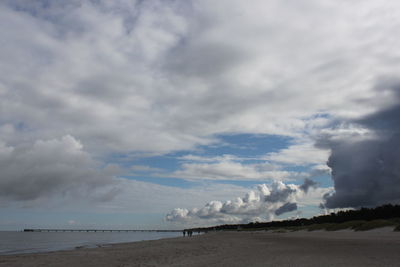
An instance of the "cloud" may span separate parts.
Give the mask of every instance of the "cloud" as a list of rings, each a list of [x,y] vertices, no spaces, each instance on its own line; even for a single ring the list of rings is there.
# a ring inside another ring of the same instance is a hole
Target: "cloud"
[[[0,204],[0,216],[14,221],[12,228],[7,229],[23,229],[28,224],[39,228],[46,224],[50,227],[68,227],[65,222],[72,218],[78,225],[95,228],[132,229],[181,229],[181,225],[167,224],[163,219],[166,212],[184,204],[186,208],[205,205],[204,199],[212,199],[220,201],[233,198],[239,195],[243,195],[250,190],[246,187],[227,184],[201,183],[188,188],[183,188],[119,178],[117,182],[100,187],[94,188],[84,194],[75,193],[61,197],[57,194],[49,194],[34,201],[14,201],[8,203],[2,200]],[[101,197],[113,190],[117,190],[117,194],[106,201],[100,201],[95,197]],[[30,215],[30,223],[23,219],[28,211]],[[0,222],[3,228],[7,222]]]
[[[266,160],[278,163],[285,164],[296,165],[296,166],[316,164],[324,164],[329,156],[329,151],[326,149],[322,149],[315,146],[311,142],[291,145],[287,148],[281,150],[277,152],[272,152],[267,154],[264,158]]]
[[[0,53],[2,63],[0,101],[2,122],[23,123],[31,132],[18,133],[14,138],[16,143],[26,135],[34,135],[35,139],[60,137],[69,134],[79,139],[91,153],[126,152],[143,152],[166,153],[212,143],[213,135],[223,133],[256,133],[298,136],[312,129],[322,127],[321,118],[306,119],[320,112],[343,116],[358,116],[367,112],[370,108],[366,103],[356,101],[358,96],[370,94],[375,77],[398,69],[398,62],[390,59],[398,56],[397,17],[398,3],[392,2],[376,8],[374,1],[363,1],[363,12],[356,3],[341,3],[257,1],[251,5],[238,1],[222,1],[218,5],[210,1],[195,2],[153,1],[68,1],[52,1],[45,4],[40,1],[7,1],[0,4],[1,24],[14,26],[2,28],[0,33],[4,41]]]
[[[273,219],[274,215],[281,215],[287,212],[293,211],[297,209],[297,202],[302,199],[306,198],[307,192],[303,189],[307,187],[304,185],[285,184],[276,180],[270,185],[262,184],[257,186],[257,192],[253,191],[248,192],[243,198],[239,197],[234,200],[229,200],[224,202],[220,201],[212,201],[207,203],[204,207],[191,209],[183,208],[176,208],[166,215],[165,220],[173,222],[188,224],[208,225],[218,223],[244,223],[254,221],[268,221]],[[305,181],[305,184],[310,184],[310,181]],[[320,197],[322,197],[320,190]]]
[[[57,194],[61,197],[63,195],[73,193],[86,194],[99,187],[115,184],[112,173],[109,173],[107,168],[99,168],[98,163],[94,161],[88,153],[84,151],[81,143],[72,136],[68,135],[59,139],[41,140],[36,141],[32,144],[25,144],[18,146],[9,146],[0,143],[0,169],[2,170],[0,174],[0,197],[13,200],[34,200],[38,198]]]
[[[377,90],[384,91],[389,89],[396,102],[385,108],[377,111],[363,118],[351,121],[350,123],[357,124],[367,129],[369,134],[364,135],[355,133],[352,138],[342,138],[326,136],[319,141],[320,145],[328,146],[331,150],[331,155],[329,158],[328,165],[332,170],[332,177],[334,184],[335,192],[325,195],[325,201],[324,205],[328,208],[340,208],[370,206],[374,206],[386,203],[398,203],[400,200],[400,163],[399,159],[400,153],[399,146],[400,148],[400,108],[399,104],[400,96],[398,83],[391,84],[383,83],[377,86]]]
[[[125,214],[133,217],[139,214],[138,216],[148,215],[153,217],[157,215],[156,221],[157,227],[165,228],[162,224],[162,219],[166,211],[171,210],[183,203],[188,206],[200,206],[204,204],[204,199],[214,199],[220,201],[244,194],[248,191],[247,187],[225,184],[212,184],[208,183],[196,184],[189,188],[184,188],[121,178],[117,178],[114,183],[91,189],[86,195],[82,194],[73,194],[67,199],[62,199],[59,195],[55,194],[48,195],[46,198],[40,198],[33,202],[13,202],[7,206],[24,210],[28,204],[32,211],[40,210],[38,211],[77,212],[78,217],[84,212],[99,214]],[[102,201],[101,197],[107,196],[107,193],[112,194],[112,198]]]
[[[242,180],[240,181],[248,180],[252,181],[263,180],[279,180],[300,179],[309,175],[306,173],[282,170],[279,166],[267,163],[249,164],[227,160],[219,161],[210,163],[183,163],[180,169],[170,174],[173,177],[177,177],[189,180],[196,180],[200,179],[211,180]]]
[[[345,2],[254,0],[251,5],[242,1],[114,1],[9,1],[0,2],[0,33],[2,44],[0,51],[0,133],[1,195],[9,199],[30,200],[53,194],[71,192],[73,188],[94,188],[103,194],[99,199],[109,199],[119,194],[115,187],[106,185],[112,180],[113,172],[102,169],[112,154],[144,155],[163,155],[174,151],[191,150],[199,146],[216,143],[216,135],[241,133],[286,135],[301,141],[328,126],[335,118],[357,123],[380,135],[369,122],[356,122],[357,118],[382,110],[393,98],[389,93],[376,96],[375,83],[383,76],[398,75],[400,64],[400,40],[397,33],[400,25],[399,2],[393,1],[383,4],[372,0],[364,1],[361,8],[358,2]],[[234,159],[184,163],[174,175],[185,179],[234,180],[295,179],[308,177],[276,168],[279,164],[310,165],[320,166],[326,153],[299,142],[285,150],[267,155],[272,164],[244,164]],[[348,150],[339,145],[333,149],[330,165],[336,166],[335,155],[346,156]],[[370,149],[386,151],[382,140]],[[333,131],[349,130],[357,139],[361,136],[344,127]],[[336,195],[345,187],[338,180]],[[147,171],[143,166],[135,166],[133,171]],[[354,149],[368,153],[354,143]]]
[[[304,191],[306,194],[310,188],[316,188],[318,184],[314,181],[310,179],[306,178],[304,181],[304,182],[300,187],[300,189]]]
[[[282,149],[277,152],[269,153],[265,156],[242,157],[228,154],[224,154],[220,156],[203,156],[188,154],[178,158],[181,162],[180,169],[166,176],[178,177],[189,180],[197,180],[201,179],[208,180],[238,180],[242,181],[273,180],[296,180],[318,176],[329,173],[330,168],[325,165],[328,157],[328,149],[322,149],[307,143],[290,146],[286,149]],[[294,171],[285,169],[289,166],[298,166],[309,167],[309,171]],[[155,173],[159,176],[164,175],[161,173]]]
[[[284,213],[289,212],[296,210],[297,210],[297,204],[295,203],[289,203],[289,202],[285,204],[276,210],[275,209],[275,214],[278,216]]]

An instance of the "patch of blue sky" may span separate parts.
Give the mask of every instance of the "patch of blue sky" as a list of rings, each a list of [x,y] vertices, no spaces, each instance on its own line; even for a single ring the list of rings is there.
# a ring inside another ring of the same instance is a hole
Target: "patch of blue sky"
[[[219,180],[217,181],[213,181],[214,183],[221,184],[226,184],[240,186],[245,188],[254,189],[255,189],[256,186],[262,184],[270,184],[273,182],[270,180],[261,181],[263,180],[244,181],[228,180]]]
[[[178,152],[176,153],[170,153],[165,155],[155,156],[150,156],[138,154],[133,155],[127,154],[114,154],[103,160],[108,164],[116,164],[120,166],[125,168],[129,168],[133,166],[146,166],[150,168],[158,169],[162,169],[164,171],[173,171],[177,169],[179,165],[177,158],[183,155],[183,152]],[[143,170],[142,172],[147,172]],[[152,170],[146,171],[148,172]]]
[[[161,169],[164,171],[171,172],[177,170],[179,167],[179,163],[178,158],[182,156],[184,154],[181,152],[177,152],[161,156],[145,157],[136,159],[131,165],[137,165],[148,166],[152,168]]]
[[[188,189],[186,188],[192,188],[199,185],[200,181],[195,181],[187,180],[179,178],[164,177],[160,177],[148,175],[132,175],[130,176],[129,175],[122,177],[124,178],[139,181],[161,185],[175,187]]]
[[[158,156],[141,156],[114,155],[106,161],[109,163],[115,163],[128,169],[133,166],[145,166],[149,168],[137,168],[132,170],[130,174],[125,174],[124,178],[130,179],[162,185],[184,188],[188,188],[196,186],[200,183],[213,183],[232,184],[240,186],[250,187],[264,182],[261,181],[233,181],[229,180],[223,181],[189,181],[184,179],[171,177],[165,177],[177,170],[179,170],[183,162],[182,157],[189,154],[199,156],[205,158],[211,158],[226,155],[232,155],[241,159],[242,164],[250,164],[260,162],[259,157],[271,152],[276,152],[283,148],[287,148],[292,139],[288,137],[275,135],[234,134],[220,135],[216,137],[219,142],[206,146],[200,146],[193,150],[180,151]],[[166,174],[163,178],[160,173]]]
[[[150,168],[137,169],[132,170],[131,174],[124,175],[124,178],[153,183],[161,185],[185,188],[193,187],[204,181],[189,181],[181,178],[171,177],[166,177],[175,171],[180,169],[183,162],[182,157],[186,155],[193,155],[205,158],[212,158],[225,155],[232,155],[241,159],[242,164],[260,163],[262,157],[268,153],[275,152],[288,147],[294,139],[285,136],[271,135],[237,134],[231,134],[229,135],[220,135],[216,137],[221,142],[206,146],[201,146],[193,150],[181,151],[158,156],[131,157],[124,155],[115,155],[108,161],[111,163],[117,163],[124,167],[128,168],[134,166],[145,166]],[[262,181],[252,180],[254,181],[247,181],[221,180],[215,181],[209,180],[210,183],[232,184],[245,187],[252,187],[258,184],[271,182],[270,180]],[[282,169],[293,172],[310,172],[310,166],[296,166],[286,165]],[[317,177],[321,185],[331,186],[330,178],[324,177]],[[297,184],[301,184],[302,180],[292,182]]]
[[[292,140],[291,138],[283,136],[273,135],[236,134],[230,135],[221,135],[216,137],[221,142],[206,146],[200,146],[193,150],[180,151],[158,156],[136,156],[131,158],[125,155],[114,155],[106,161],[109,163],[116,163],[124,167],[127,167],[135,165],[140,165],[165,170],[163,171],[171,172],[179,169],[181,162],[181,157],[189,154],[204,157],[213,157],[227,155],[232,155],[241,158],[249,158],[243,162],[246,163],[252,163],[259,162],[255,158],[271,152],[275,152],[288,147]]]
[[[229,135],[219,135],[215,137],[221,141],[216,144],[208,146],[200,146],[198,150],[195,151],[191,154],[199,154],[205,156],[217,156],[227,154],[234,155],[240,157],[250,157],[248,158],[264,155],[271,152],[276,152],[280,150],[288,147],[292,140],[291,137],[276,135],[243,134],[233,134]]]

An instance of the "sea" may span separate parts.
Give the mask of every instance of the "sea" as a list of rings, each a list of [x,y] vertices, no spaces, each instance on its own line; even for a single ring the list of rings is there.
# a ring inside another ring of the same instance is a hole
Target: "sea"
[[[0,255],[15,254],[34,253],[54,251],[65,250],[70,250],[78,248],[91,248],[118,243],[133,242],[148,240],[154,240],[182,236],[182,233],[178,232],[44,232],[0,231]]]

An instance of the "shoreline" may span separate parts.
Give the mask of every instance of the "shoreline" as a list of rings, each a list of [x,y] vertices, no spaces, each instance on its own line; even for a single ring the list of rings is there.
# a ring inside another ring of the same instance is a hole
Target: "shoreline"
[[[304,231],[282,233],[264,232],[216,232],[190,237],[179,237],[154,240],[112,244],[103,247],[74,249],[74,250],[27,254],[7,255],[0,255],[0,266],[57,266],[61,267],[74,266],[227,266],[397,266],[400,261],[400,254],[398,250],[400,242],[400,232],[394,232],[389,228],[382,228],[364,232],[355,232],[348,230],[342,230],[333,232],[321,231],[308,232]]]
[[[67,251],[77,249],[104,247],[114,244],[138,242],[149,240],[157,240],[166,238],[179,237],[183,235],[177,232],[169,233],[157,233],[153,232],[145,233],[119,232],[115,233],[107,232],[101,232],[97,233],[91,232],[84,232],[80,233],[76,232],[33,232],[11,231],[2,231],[0,235],[1,242],[0,247],[0,256],[45,253],[61,251]]]

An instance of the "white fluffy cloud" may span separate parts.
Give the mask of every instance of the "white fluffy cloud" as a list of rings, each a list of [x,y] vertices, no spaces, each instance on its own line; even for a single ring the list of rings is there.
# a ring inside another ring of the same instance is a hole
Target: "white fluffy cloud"
[[[220,201],[211,201],[201,208],[194,208],[190,209],[184,208],[176,208],[166,215],[165,219],[170,222],[181,223],[188,225],[205,225],[225,223],[244,223],[258,221],[268,221],[284,213],[297,210],[298,204],[301,206],[307,204],[317,205],[321,202],[315,202],[315,195],[318,195],[319,201],[323,194],[331,190],[330,188],[316,188],[314,183],[307,179],[303,185],[285,184],[281,182],[275,182],[270,185],[261,184],[257,186],[257,191],[250,191],[243,197],[238,197],[234,200],[229,200],[224,202]]]

